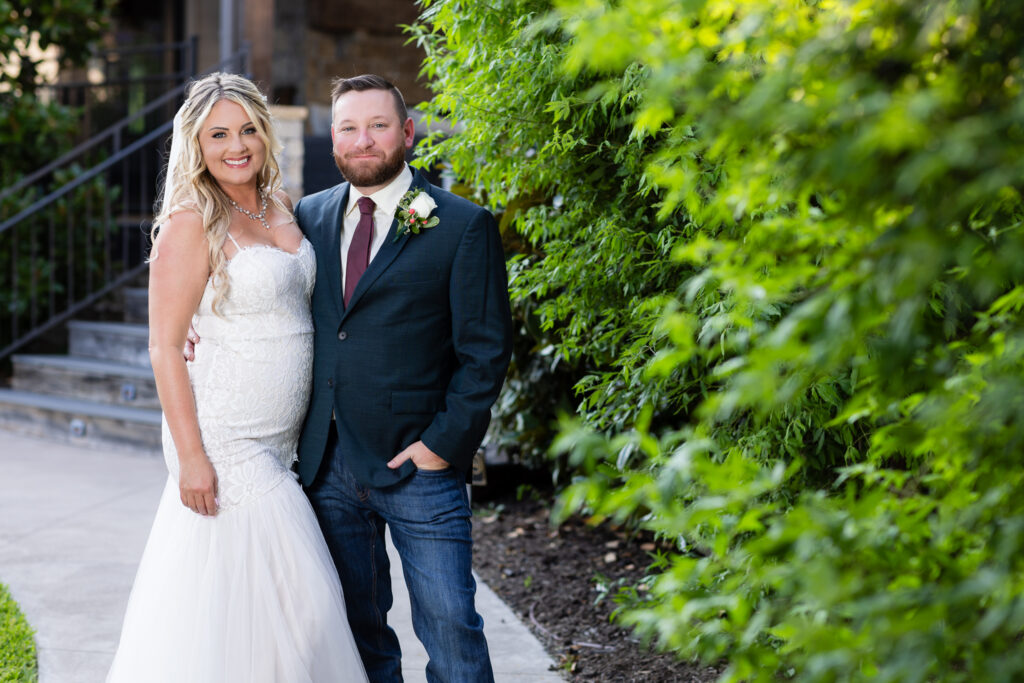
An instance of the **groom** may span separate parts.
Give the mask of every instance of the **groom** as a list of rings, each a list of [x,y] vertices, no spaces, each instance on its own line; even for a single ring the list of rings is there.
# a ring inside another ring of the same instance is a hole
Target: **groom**
[[[386,618],[392,599],[384,532],[387,525],[400,556],[411,600],[413,625],[428,654],[427,680],[480,683],[493,680],[482,621],[474,606],[475,583],[471,573],[470,509],[465,485],[466,472],[481,441],[510,359],[511,326],[504,256],[495,220],[487,211],[432,185],[403,161],[415,133],[400,92],[379,76],[366,75],[336,81],[332,94],[332,136],[334,159],[347,182],[300,200],[294,209],[297,221],[317,253],[317,276],[312,298],[315,346],[312,398],[299,444],[299,473],[337,566],[354,635],[371,681],[401,681],[400,645]],[[404,228],[399,201],[424,192],[412,205],[428,225],[415,234]]]

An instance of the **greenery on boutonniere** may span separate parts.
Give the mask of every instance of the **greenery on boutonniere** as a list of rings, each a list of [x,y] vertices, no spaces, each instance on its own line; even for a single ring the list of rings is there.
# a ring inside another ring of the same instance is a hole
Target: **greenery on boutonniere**
[[[408,190],[399,201],[396,217],[398,223],[395,234],[395,240],[408,233],[417,234],[422,230],[436,226],[439,222],[439,217],[429,215],[437,206],[435,201],[426,191],[417,188]]]

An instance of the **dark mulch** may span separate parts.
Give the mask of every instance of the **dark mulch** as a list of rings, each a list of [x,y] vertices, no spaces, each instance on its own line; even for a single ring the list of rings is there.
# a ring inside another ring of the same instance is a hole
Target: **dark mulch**
[[[611,598],[620,585],[637,585],[643,578],[654,546],[649,538],[630,538],[621,531],[604,526],[593,527],[573,518],[554,531],[550,528],[547,504],[533,499],[520,500],[511,492],[486,500],[474,493],[474,567],[482,579],[515,611],[541,641],[570,681],[706,683],[716,680],[719,671],[677,660],[674,656],[655,652],[639,643],[634,635],[608,620],[617,605]],[[609,588],[602,600],[602,586]]]

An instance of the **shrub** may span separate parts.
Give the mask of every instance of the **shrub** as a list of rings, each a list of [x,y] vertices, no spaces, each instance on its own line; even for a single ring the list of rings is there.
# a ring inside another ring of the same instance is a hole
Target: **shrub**
[[[1024,675],[1022,578],[1024,511],[1019,460],[1024,412],[1024,258],[1020,191],[1024,182],[1024,99],[1021,95],[1024,8],[1011,2],[935,0],[838,1],[565,0],[555,3],[519,1],[482,3],[430,2],[414,35],[429,51],[425,70],[438,93],[428,110],[458,118],[464,132],[432,148],[497,205],[533,200],[513,221],[531,248],[512,262],[514,298],[532,302],[553,350],[578,368],[579,423],[565,424],[556,450],[577,478],[563,496],[563,513],[579,509],[652,528],[679,548],[655,561],[650,593],[624,593],[622,618],[641,635],[683,655],[730,662],[722,680],[1015,680]]]

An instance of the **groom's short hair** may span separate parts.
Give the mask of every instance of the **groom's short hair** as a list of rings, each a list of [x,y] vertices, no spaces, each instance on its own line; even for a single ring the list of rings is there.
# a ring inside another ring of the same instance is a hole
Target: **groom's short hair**
[[[369,74],[365,74],[349,78],[338,78],[333,81],[331,94],[332,110],[340,96],[351,91],[382,90],[391,91],[400,123],[404,123],[408,116],[407,108],[403,96],[396,86],[380,76]]]

